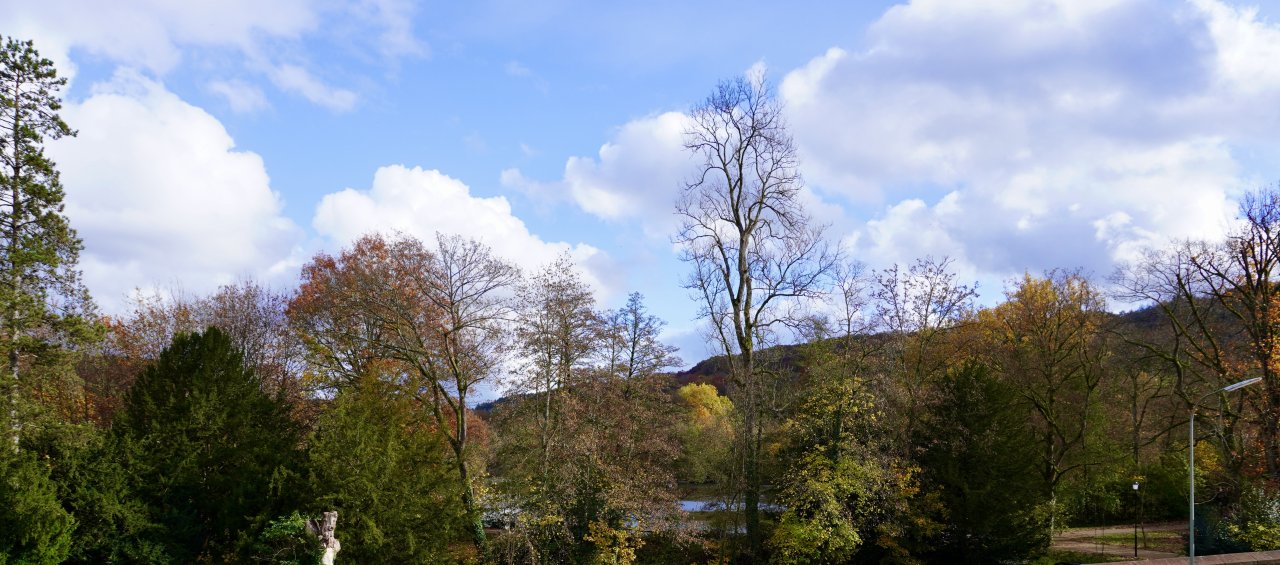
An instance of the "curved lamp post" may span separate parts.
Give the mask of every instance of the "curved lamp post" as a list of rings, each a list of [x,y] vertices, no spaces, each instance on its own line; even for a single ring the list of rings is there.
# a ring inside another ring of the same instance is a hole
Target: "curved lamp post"
[[[1189,563],[1194,565],[1196,560],[1195,547],[1195,475],[1194,458],[1195,444],[1195,421],[1196,411],[1201,401],[1213,395],[1237,390],[1257,383],[1263,380],[1261,376],[1234,383],[1206,394],[1198,399],[1190,408],[1189,433]]]

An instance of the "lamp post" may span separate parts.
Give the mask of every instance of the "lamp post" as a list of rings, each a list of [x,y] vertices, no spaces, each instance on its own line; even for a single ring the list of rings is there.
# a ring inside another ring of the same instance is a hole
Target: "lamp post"
[[[1135,560],[1138,556],[1138,529],[1140,517],[1140,511],[1135,503],[1134,543],[1134,554]],[[1136,479],[1132,484],[1132,488],[1135,494],[1135,500],[1140,497],[1139,493],[1140,483]]]
[[[1231,384],[1206,394],[1198,399],[1190,408],[1189,429],[1189,564],[1194,565],[1196,561],[1195,548],[1195,470],[1194,464],[1195,438],[1195,421],[1196,411],[1201,401],[1215,394],[1234,391],[1257,383],[1261,381],[1262,377],[1256,377]]]

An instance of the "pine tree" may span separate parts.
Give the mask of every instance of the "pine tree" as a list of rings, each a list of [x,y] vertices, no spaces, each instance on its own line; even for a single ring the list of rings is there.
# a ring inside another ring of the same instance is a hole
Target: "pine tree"
[[[47,366],[51,358],[58,358],[59,345],[86,327],[81,321],[92,306],[75,268],[82,245],[63,213],[63,192],[55,164],[44,153],[44,142],[76,134],[58,115],[61,105],[58,93],[67,80],[58,76],[51,61],[40,57],[32,42],[0,37],[0,235],[0,348],[7,357],[7,370],[11,376],[10,422],[15,450],[20,439],[21,422],[18,414],[24,367],[34,362]]]

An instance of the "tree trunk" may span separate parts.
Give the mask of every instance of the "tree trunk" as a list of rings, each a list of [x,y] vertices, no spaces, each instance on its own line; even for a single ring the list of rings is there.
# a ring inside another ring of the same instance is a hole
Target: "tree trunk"
[[[9,263],[8,281],[11,293],[8,313],[7,311],[8,368],[11,375],[10,420],[12,448],[14,452],[18,452],[22,425],[19,419],[20,383],[18,341],[19,330],[18,325],[17,297],[20,291],[21,277],[15,262],[15,254],[20,240],[21,230],[20,214],[22,197],[19,188],[22,173],[20,153],[20,112],[15,108],[14,112],[12,138],[13,164],[10,178],[12,206],[8,238],[8,248],[3,250]],[[14,91],[16,100],[21,85],[17,83],[15,78]]]
[[[463,487],[462,500],[467,517],[468,527],[474,544],[481,554],[485,552],[487,540],[483,525],[483,518],[477,506],[467,463],[460,453],[457,454],[458,465],[457,465]]]

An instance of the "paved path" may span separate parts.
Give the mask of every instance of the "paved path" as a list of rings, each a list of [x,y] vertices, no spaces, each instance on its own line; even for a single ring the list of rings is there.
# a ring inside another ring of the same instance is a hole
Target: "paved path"
[[[1130,557],[1134,555],[1133,545],[1113,544],[1102,544],[1092,540],[1098,536],[1121,534],[1133,534],[1133,526],[1112,526],[1110,527],[1084,528],[1075,528],[1058,533],[1054,537],[1053,545],[1055,549],[1084,553]],[[1178,557],[1179,554],[1144,549],[1140,547],[1138,551],[1138,559],[1142,560]],[[1145,528],[1146,532],[1161,531],[1175,531],[1186,528],[1186,524],[1171,522],[1169,523],[1146,524]]]

